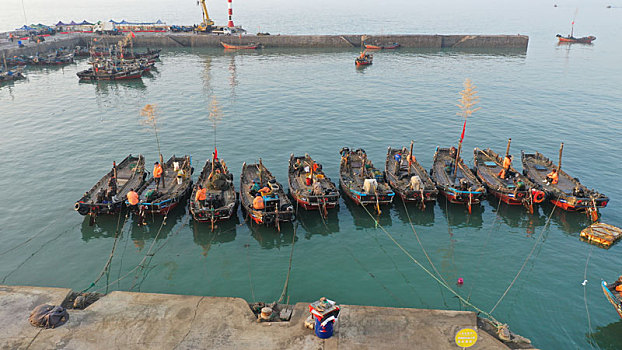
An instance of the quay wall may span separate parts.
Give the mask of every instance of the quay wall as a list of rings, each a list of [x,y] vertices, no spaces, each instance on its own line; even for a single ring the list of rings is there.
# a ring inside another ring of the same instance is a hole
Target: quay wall
[[[0,285],[0,349],[99,349],[113,347],[123,349],[320,349],[435,349],[458,349],[455,338],[458,331],[467,328],[477,331],[477,340],[474,348],[488,350],[533,349],[529,341],[521,337],[521,342],[504,343],[479,326],[480,322],[475,312],[347,305],[342,305],[333,337],[325,340],[317,338],[313,332],[303,326],[308,314],[308,303],[298,303],[292,306],[289,322],[258,322],[246,301],[239,298],[140,293],[114,291],[102,297],[84,309],[68,309],[69,318],[65,324],[53,329],[44,329],[31,326],[28,320],[31,311],[40,304],[59,305],[73,293],[70,289]]]
[[[185,33],[137,33],[134,39],[134,46],[155,48],[164,47],[221,47],[221,41],[233,44],[245,44],[252,43],[261,44],[267,48],[357,48],[361,47],[361,38],[366,37],[366,42],[378,42],[382,43],[397,42],[403,47],[408,48],[443,49],[447,48],[466,49],[503,49],[526,50],[528,45],[529,37],[524,35],[419,35],[413,34],[391,35],[275,35],[260,36],[254,35],[234,36]],[[25,42],[25,48],[18,48],[16,43],[9,42],[4,39],[0,39],[0,58],[3,54],[9,57],[16,55],[32,55],[38,52],[45,52],[62,47],[70,47],[90,44],[93,38],[97,38],[99,43],[108,45],[117,43],[122,40],[122,36],[103,36],[85,33],[75,33],[71,34],[58,34],[54,36],[47,37],[46,41],[38,43]]]

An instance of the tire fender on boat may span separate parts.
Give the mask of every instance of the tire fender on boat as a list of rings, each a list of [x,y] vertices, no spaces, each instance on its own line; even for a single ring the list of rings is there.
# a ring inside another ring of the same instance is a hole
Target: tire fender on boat
[[[543,191],[532,189],[533,198],[535,203],[541,203],[543,202],[545,198],[545,194]]]

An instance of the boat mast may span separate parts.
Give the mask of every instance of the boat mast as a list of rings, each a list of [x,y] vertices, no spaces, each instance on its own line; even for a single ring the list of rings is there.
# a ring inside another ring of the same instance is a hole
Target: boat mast
[[[410,145],[410,150],[408,158],[408,174],[410,177],[411,173],[411,166],[412,162],[413,146],[414,142],[412,139]],[[401,164],[397,164],[399,170],[400,165]]]
[[[508,157],[509,155],[510,146],[511,142],[511,138],[509,138],[508,141],[506,149],[505,157]]]
[[[560,146],[559,152],[558,169],[558,173],[561,169],[562,161],[562,154],[564,143],[562,142]]]

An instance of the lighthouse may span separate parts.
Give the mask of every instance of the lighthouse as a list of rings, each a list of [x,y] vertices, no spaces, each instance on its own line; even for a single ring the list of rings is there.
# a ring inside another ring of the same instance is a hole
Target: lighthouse
[[[230,28],[234,27],[234,24],[232,20],[232,0],[228,0],[228,22],[227,26]]]

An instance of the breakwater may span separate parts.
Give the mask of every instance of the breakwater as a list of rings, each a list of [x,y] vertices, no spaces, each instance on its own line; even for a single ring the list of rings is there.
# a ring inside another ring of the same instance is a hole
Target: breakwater
[[[185,33],[138,33],[133,40],[135,46],[148,47],[221,47],[220,41],[235,44],[244,44],[253,43],[260,44],[267,48],[359,48],[363,38],[368,42],[378,42],[382,43],[395,42],[406,48],[443,49],[447,48],[466,49],[511,49],[526,50],[528,45],[529,37],[524,35],[419,35],[413,34],[391,35],[266,35],[259,36],[255,35],[234,36]],[[18,48],[16,43],[0,42],[0,55],[4,54],[8,57],[22,54],[29,55],[58,48],[89,44],[93,38],[97,38],[99,43],[104,45],[117,44],[121,36],[102,36],[89,33],[73,33],[71,34],[57,34],[40,43],[33,43],[25,42],[25,48]]]

